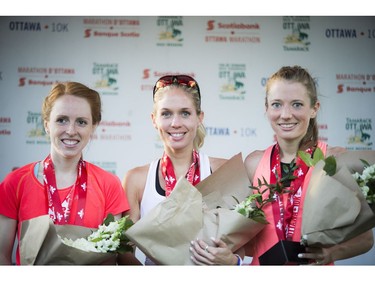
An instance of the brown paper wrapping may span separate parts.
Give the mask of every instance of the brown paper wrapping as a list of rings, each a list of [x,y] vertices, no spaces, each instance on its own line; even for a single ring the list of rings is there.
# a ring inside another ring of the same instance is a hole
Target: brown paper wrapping
[[[355,172],[362,173],[364,167],[360,159],[364,159],[371,165],[375,163],[375,151],[348,151],[336,157],[337,163],[337,172],[332,176],[328,176],[323,169],[324,165],[323,161],[318,162],[313,170],[307,193],[305,199],[301,233],[303,238],[307,240],[307,245],[312,246],[325,247],[344,242],[375,227],[375,215],[365,199],[358,185],[352,175]]]
[[[205,203],[209,209],[214,209],[218,206],[229,208],[232,208],[235,204],[233,197],[237,198],[240,202],[252,193],[252,190],[249,188],[250,184],[245,167],[243,163],[241,152],[232,157],[215,172],[199,183],[196,187],[202,195]]]
[[[240,248],[255,236],[265,225],[254,221],[232,210],[236,203],[232,195],[240,201],[244,200],[251,192],[247,175],[243,164],[241,155],[237,154],[229,160],[219,169],[194,188],[185,178],[180,178],[170,196],[160,203],[148,214],[142,218],[126,231],[128,238],[154,262],[163,265],[193,265],[190,256],[190,241],[199,238],[205,240],[208,244],[212,243],[210,237],[221,238],[234,251]]]
[[[72,225],[54,225],[48,215],[45,215],[22,222],[21,228],[20,251],[20,259],[21,265],[94,265],[105,264],[107,265],[116,264],[117,255],[114,253],[106,253],[86,252],[64,244],[58,236],[70,238],[74,240],[80,238],[89,236],[95,229]]]

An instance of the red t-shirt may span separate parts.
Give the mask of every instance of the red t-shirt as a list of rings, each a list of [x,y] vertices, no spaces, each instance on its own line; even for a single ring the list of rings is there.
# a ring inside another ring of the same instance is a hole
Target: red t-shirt
[[[0,214],[18,221],[18,235],[20,231],[21,222],[29,219],[48,214],[48,203],[47,193],[43,184],[40,183],[34,174],[34,168],[37,163],[30,163],[8,174],[4,180],[0,185]],[[84,221],[84,227],[97,228],[109,213],[116,215],[129,210],[129,204],[124,190],[118,177],[91,163],[87,163],[87,190]],[[77,205],[77,201],[72,203],[70,222],[74,222]],[[66,189],[61,189],[58,193],[66,194]],[[17,264],[19,264],[19,253],[17,250]]]

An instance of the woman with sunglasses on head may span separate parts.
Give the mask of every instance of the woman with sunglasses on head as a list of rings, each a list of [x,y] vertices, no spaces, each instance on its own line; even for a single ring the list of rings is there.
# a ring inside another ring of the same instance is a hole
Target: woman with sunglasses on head
[[[153,92],[154,107],[151,115],[152,123],[157,130],[164,145],[164,151],[162,157],[149,164],[131,169],[124,177],[123,186],[126,191],[130,206],[130,218],[135,222],[145,215],[154,207],[168,196],[179,178],[183,176],[194,186],[207,177],[225,163],[226,159],[210,157],[199,150],[204,143],[205,131],[203,124],[204,113],[201,109],[201,98],[198,84],[192,77],[185,75],[163,76],[156,82]],[[211,253],[205,250],[207,244],[203,241],[195,241],[192,247],[192,260],[197,264],[237,264],[238,259],[226,246],[224,241],[215,241],[217,247],[211,247]],[[153,264],[151,260],[147,258],[140,260],[144,265]]]
[[[22,222],[34,218],[48,214],[55,225],[72,224],[96,229],[110,213],[118,219],[130,208],[120,180],[114,175],[88,162],[83,159],[83,151],[89,142],[91,136],[101,120],[101,101],[99,93],[77,82],[68,82],[55,84],[44,101],[42,108],[42,116],[45,130],[51,140],[50,151],[44,160],[39,161],[28,164],[11,172],[0,185],[0,264],[12,264],[12,250],[16,237],[20,237]],[[20,253],[18,248],[16,254],[16,264],[20,266]],[[116,264],[115,258],[112,264]]]
[[[293,176],[287,186],[293,191],[282,194],[275,194],[275,200],[263,208],[267,219],[270,223],[246,246],[246,254],[253,257],[251,265],[260,265],[259,257],[281,240],[288,240],[300,242],[303,210],[303,200],[306,193],[313,168],[309,168],[297,155],[298,151],[302,150],[312,155],[318,146],[326,157],[332,155],[336,156],[345,151],[344,147],[332,147],[323,142],[318,140],[318,127],[316,119],[320,105],[314,80],[307,71],[299,66],[290,67],[286,66],[281,68],[271,76],[266,85],[266,93],[265,106],[266,114],[276,137],[276,144],[270,146],[265,150],[258,150],[251,153],[245,158],[245,165],[251,182],[256,183],[263,178],[270,184],[275,184],[278,179],[288,176],[288,171],[293,171],[290,165],[296,165],[300,168],[294,170],[290,176]],[[308,259],[310,263],[318,265],[332,264],[337,260],[350,258],[364,253],[370,250],[373,244],[373,238],[372,229],[346,242],[325,248],[313,247],[306,247],[306,253],[300,253],[298,257]],[[262,195],[268,197],[267,192]]]

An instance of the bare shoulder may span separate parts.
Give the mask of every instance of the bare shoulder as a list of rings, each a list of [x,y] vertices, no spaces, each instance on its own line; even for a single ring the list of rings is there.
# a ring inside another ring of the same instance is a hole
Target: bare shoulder
[[[149,170],[150,164],[146,164],[146,165],[135,167],[129,170],[128,170],[123,179],[122,183],[124,188],[133,187],[144,187],[146,182],[148,170]]]
[[[256,150],[248,154],[245,158],[244,162],[246,167],[250,167],[250,168],[258,166],[259,162],[263,156],[265,150]]]
[[[250,153],[245,157],[244,164],[249,178],[251,182],[261,159],[263,157],[265,150],[256,150]]]
[[[135,167],[127,171],[122,181],[122,185],[127,197],[129,203],[130,209],[126,214],[129,215],[133,222],[139,221],[140,215],[140,206],[144,191],[147,179],[147,176],[150,164],[146,164],[146,165]]]
[[[222,166],[222,165],[228,161],[228,159],[222,158],[213,157],[209,157],[210,164],[212,171],[213,172],[214,172]]]
[[[328,146],[327,149],[327,156],[334,156],[336,157],[341,154],[347,152],[347,149],[343,147],[337,146]]]

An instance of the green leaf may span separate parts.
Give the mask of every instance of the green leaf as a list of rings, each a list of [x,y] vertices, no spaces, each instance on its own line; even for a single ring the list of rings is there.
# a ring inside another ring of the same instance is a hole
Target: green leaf
[[[118,249],[117,250],[118,253],[123,254],[127,252],[129,252],[133,253],[134,251],[134,249],[132,245],[128,243],[121,243]]]
[[[359,160],[363,163],[364,167],[364,168],[372,166],[366,161],[367,160],[361,159]]]
[[[335,156],[328,156],[325,160],[325,164],[323,169],[329,176],[333,176],[336,172],[337,165],[336,160],[334,157]]]
[[[324,160],[324,155],[322,151],[319,147],[317,147],[314,152],[313,157],[313,165],[316,165],[320,160]]]
[[[245,216],[246,216],[246,210],[244,209],[239,209],[237,212],[242,215]]]
[[[266,219],[264,212],[261,210],[258,210],[254,211],[251,217],[251,219],[252,219],[257,222],[264,224],[268,224],[269,223]]]
[[[320,160],[323,160],[324,162],[324,155],[322,151],[319,147],[317,147],[314,152],[313,157],[308,153],[304,151],[298,151],[298,155],[307,166],[312,167],[316,165]]]
[[[324,158],[324,155],[321,149],[319,147],[317,148],[316,148],[312,159],[310,155],[310,154],[307,153],[303,151],[298,151],[298,154],[301,159],[310,167],[312,167],[316,165],[319,161],[323,160],[325,163],[325,165],[323,169],[329,176],[333,176],[336,172],[337,166],[336,160],[333,156],[329,156],[326,158]]]
[[[314,166],[314,164],[313,159],[312,159],[310,154],[304,151],[298,151],[298,155],[306,165],[310,167]]]
[[[116,221],[115,220],[113,214],[109,213],[105,219],[104,218],[103,224],[107,226],[111,223],[110,222]]]

